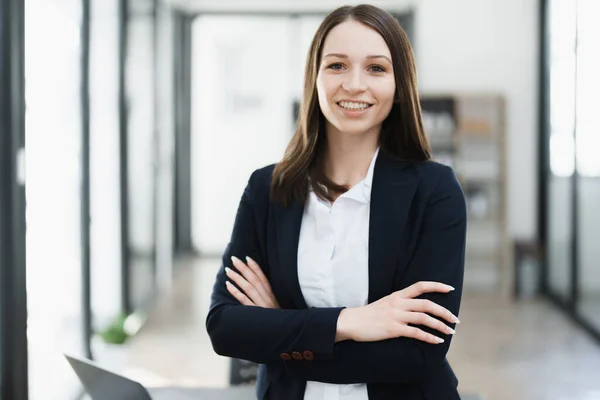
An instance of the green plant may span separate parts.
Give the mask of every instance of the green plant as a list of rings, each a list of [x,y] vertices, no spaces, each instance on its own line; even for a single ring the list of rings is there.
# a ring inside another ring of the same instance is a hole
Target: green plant
[[[117,316],[113,322],[106,327],[103,331],[99,332],[99,336],[107,343],[112,344],[124,344],[128,340],[130,336],[125,329],[124,326],[128,316],[126,314],[122,314]]]

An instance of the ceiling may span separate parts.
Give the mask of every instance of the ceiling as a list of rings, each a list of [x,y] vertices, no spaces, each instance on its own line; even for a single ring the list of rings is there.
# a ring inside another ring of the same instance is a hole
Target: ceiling
[[[168,0],[173,6],[190,12],[197,13],[205,12],[210,13],[234,13],[257,12],[288,12],[292,13],[313,12],[319,12],[326,13],[340,6],[347,5],[352,5],[364,3],[364,1],[352,0]],[[410,8],[413,8],[416,3],[424,0],[371,0],[369,3],[383,8],[389,11],[405,11]]]

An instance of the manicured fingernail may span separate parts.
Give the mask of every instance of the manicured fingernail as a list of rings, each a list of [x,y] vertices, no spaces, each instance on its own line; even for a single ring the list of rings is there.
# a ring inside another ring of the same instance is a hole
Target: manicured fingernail
[[[246,256],[246,261],[249,262],[253,262],[253,260],[248,256]]]
[[[231,259],[233,262],[240,261],[237,257],[233,256],[231,256]]]
[[[454,291],[456,289],[454,287],[447,285],[450,291]]]
[[[226,273],[230,273],[231,271],[231,269],[227,267],[225,267],[225,269]]]
[[[460,320],[456,317],[455,318],[455,322],[456,324],[460,324]]]
[[[444,341],[444,339],[437,337],[436,338],[438,342],[439,343],[443,343]]]
[[[226,281],[226,286],[231,286],[231,283],[228,281]]]
[[[451,328],[449,330],[450,334],[455,334],[455,330]]]

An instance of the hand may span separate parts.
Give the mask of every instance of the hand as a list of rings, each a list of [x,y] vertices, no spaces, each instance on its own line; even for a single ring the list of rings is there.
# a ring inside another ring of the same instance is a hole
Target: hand
[[[273,293],[269,282],[259,265],[249,257],[246,256],[247,264],[244,263],[233,255],[231,258],[234,266],[242,275],[226,267],[225,270],[229,279],[236,283],[238,287],[242,289],[241,291],[228,281],[226,283],[227,290],[243,305],[252,306],[256,306],[264,308],[280,308],[280,307]]]
[[[340,314],[337,327],[336,342],[349,339],[361,342],[371,342],[400,337],[408,337],[434,344],[441,344],[444,340],[415,327],[409,326],[411,324],[427,326],[445,334],[453,334],[454,330],[442,322],[426,314],[427,313],[438,316],[452,323],[461,322],[450,311],[428,300],[415,298],[424,293],[438,292],[447,293],[455,289],[450,286],[436,282],[418,282],[402,290],[393,293],[377,301],[362,307],[344,309]]]

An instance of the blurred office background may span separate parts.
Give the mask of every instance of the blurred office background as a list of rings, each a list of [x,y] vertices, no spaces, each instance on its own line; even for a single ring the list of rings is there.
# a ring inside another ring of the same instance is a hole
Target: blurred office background
[[[0,0],[0,400],[59,400],[80,398],[84,391],[62,355],[63,351],[89,358],[148,385],[225,386],[252,379],[253,367],[215,355],[203,327],[214,277],[229,237],[241,193],[252,170],[279,160],[292,133],[303,86],[303,68],[310,40],[325,14],[350,0]],[[454,167],[466,192],[469,210],[469,234],[462,317],[449,356],[459,378],[461,392],[485,399],[598,399],[600,358],[600,129],[596,120],[600,79],[600,1],[591,0],[373,0],[398,18],[411,38],[416,55],[425,122],[437,159]]]

